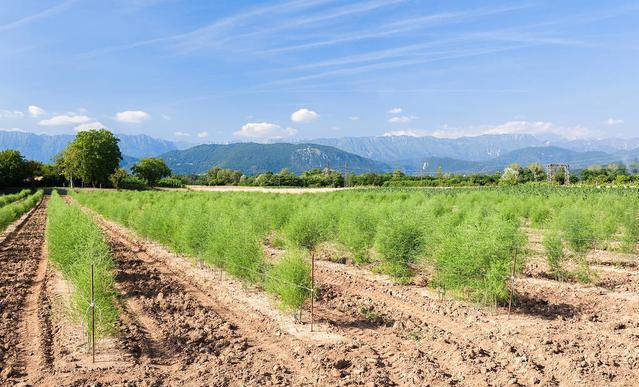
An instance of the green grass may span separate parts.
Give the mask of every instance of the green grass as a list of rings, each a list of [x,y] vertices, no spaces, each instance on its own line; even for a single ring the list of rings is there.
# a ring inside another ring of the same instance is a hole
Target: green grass
[[[4,231],[7,227],[25,213],[34,207],[43,197],[43,191],[40,190],[35,193],[20,200],[14,201],[0,208],[0,231]]]
[[[87,311],[90,305],[91,275],[91,264],[94,266],[96,312],[96,335],[99,337],[115,333],[118,315],[115,303],[116,294],[113,288],[113,277],[112,270],[114,265],[107,242],[98,226],[77,206],[68,204],[54,191],[48,205],[47,242],[49,258],[65,279],[73,285],[73,290],[71,300],[71,317],[78,321],[87,321]]]

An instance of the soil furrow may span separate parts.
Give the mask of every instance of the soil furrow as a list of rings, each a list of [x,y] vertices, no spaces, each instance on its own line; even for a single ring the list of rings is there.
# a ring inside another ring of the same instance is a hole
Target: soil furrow
[[[371,381],[376,385],[391,385],[395,384],[387,375],[390,366],[380,362],[374,350],[357,342],[321,332],[309,333],[309,326],[295,326],[292,318],[273,310],[274,305],[262,295],[250,291],[246,286],[225,276],[220,280],[218,274],[197,266],[169,252],[157,244],[141,241],[134,238],[122,227],[101,219],[99,222],[115,244],[120,244],[124,250],[166,275],[176,278],[200,303],[221,316],[224,320],[232,323],[236,331],[249,338],[252,344],[266,352],[274,355],[273,359],[279,359],[273,369],[287,367],[296,378],[295,384],[323,385],[327,384],[344,385],[359,385]]]
[[[637,326],[630,316],[637,316],[636,306],[625,301],[618,302],[609,311],[625,305],[625,313],[616,313],[607,321],[605,317],[597,315],[566,314],[570,311],[550,310],[555,314],[525,314],[530,311],[521,306],[509,321],[504,315],[488,316],[483,310],[457,302],[435,302],[425,289],[412,286],[393,285],[379,276],[359,270],[322,261],[318,266],[324,273],[319,277],[346,294],[354,295],[376,307],[379,313],[387,313],[387,318],[409,321],[416,319],[413,324],[425,323],[433,325],[451,334],[462,343],[474,342],[489,353],[491,361],[502,362],[517,378],[520,383],[531,384],[536,382],[545,384],[582,382],[598,384],[619,380],[633,380],[637,375]],[[522,298],[538,300],[541,294],[530,294],[520,289],[522,281],[518,281],[517,293]],[[544,302],[560,305],[561,296]],[[573,305],[567,293],[562,293],[567,306]],[[552,291],[540,291],[544,294],[552,294]],[[466,357],[463,362],[470,362]]]
[[[283,366],[273,366],[273,360],[267,355],[256,348],[236,331],[236,327],[228,323],[208,307],[202,304],[192,292],[173,276],[165,272],[152,260],[143,260],[127,246],[116,238],[109,236],[109,242],[112,246],[116,263],[116,279],[128,302],[136,305],[132,312],[154,340],[160,340],[163,353],[158,357],[151,353],[151,363],[172,364],[175,372],[170,374],[170,380],[177,383],[186,381],[205,384],[214,381],[215,385],[242,384],[256,384],[271,385],[293,382],[293,375]]]
[[[46,220],[46,198],[12,226],[5,234],[0,251],[0,305],[0,383],[23,381],[31,373],[46,366],[46,353],[43,346],[47,343],[42,341],[40,318],[45,317],[38,307],[46,271],[46,263],[43,259],[42,250]]]

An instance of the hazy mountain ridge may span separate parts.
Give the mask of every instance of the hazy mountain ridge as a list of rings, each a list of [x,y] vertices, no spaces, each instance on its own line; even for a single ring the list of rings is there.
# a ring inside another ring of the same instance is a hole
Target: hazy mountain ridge
[[[531,147],[546,147],[550,146],[559,147],[578,152],[587,152],[596,151],[610,153],[615,153],[622,150],[631,150],[639,147],[639,138],[627,139],[612,138],[608,139],[589,139],[571,140],[556,136],[548,136],[525,134],[502,134],[498,135],[485,135],[470,137],[462,137],[453,139],[428,136],[421,137],[403,136],[382,136],[314,139],[307,142],[327,145],[366,157],[389,163],[410,159],[443,158],[471,161],[487,161],[520,149]]]
[[[573,169],[581,169],[593,164],[606,164],[614,162],[631,163],[639,159],[639,138],[625,139],[591,139],[569,140],[556,135],[537,136],[528,134],[500,135],[489,135],[451,139],[430,137],[389,136],[320,139],[294,144],[280,142],[268,144],[243,143],[198,145],[185,148],[190,144],[158,139],[145,135],[116,134],[124,157],[123,166],[130,167],[139,157],[162,156],[176,173],[201,173],[216,165],[241,170],[245,173],[252,174],[268,171],[277,171],[285,167],[299,173],[307,169],[330,167],[341,170],[347,161],[349,170],[357,173],[366,172],[382,172],[398,168],[410,174],[434,173],[440,165],[444,172],[463,173],[490,173],[501,170],[515,161],[523,165],[533,162],[562,162],[570,164]],[[74,135],[52,135],[0,130],[0,149],[17,149],[28,159],[49,162],[74,139]]]
[[[51,163],[54,156],[61,152],[75,137],[75,135],[66,134],[58,135],[38,134],[16,131],[0,131],[0,150],[7,149],[17,149],[28,159],[35,160],[47,163]],[[119,144],[122,154],[130,158],[140,158],[145,157],[156,156],[178,148],[173,142],[155,138],[141,134],[137,135],[115,134],[120,140]]]
[[[291,144],[285,143],[269,144],[247,143],[236,143],[227,145],[213,144],[201,145],[185,150],[177,150],[169,152],[160,156],[174,172],[179,174],[190,173],[202,173],[214,166],[236,169],[250,175],[270,171],[277,172],[285,167],[298,174],[310,169],[329,167],[342,170],[345,162],[349,171],[357,173],[372,171],[387,171],[391,169],[388,165],[331,147],[313,144]]]
[[[629,151],[618,151],[614,153],[608,153],[599,151],[579,152],[563,148],[551,146],[544,147],[531,147],[519,149],[489,160],[480,162],[448,158],[441,158],[435,157],[419,159],[408,159],[390,163],[391,167],[401,169],[409,174],[433,174],[440,166],[444,172],[470,174],[468,173],[492,173],[500,171],[513,163],[518,163],[524,166],[536,162],[544,164],[551,163],[566,163],[574,170],[579,170],[595,164],[605,165],[620,162],[628,164],[639,161],[639,148]]]

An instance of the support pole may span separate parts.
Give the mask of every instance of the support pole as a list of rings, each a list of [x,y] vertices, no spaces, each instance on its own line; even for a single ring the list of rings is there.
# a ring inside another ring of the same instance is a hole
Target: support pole
[[[92,362],[95,363],[95,310],[94,287],[94,265],[92,262],[91,267],[91,303],[92,325],[91,331],[92,354]]]
[[[508,315],[508,319],[510,318],[512,305],[512,301],[514,289],[515,273],[516,267],[516,263],[518,251],[519,250],[515,249],[515,253],[513,257],[513,262],[511,274],[511,282],[509,300]]]
[[[311,302],[311,312],[310,327],[310,331],[313,332],[314,314],[314,289],[315,291],[314,282],[314,272],[315,262],[314,253],[315,252],[311,251]]]

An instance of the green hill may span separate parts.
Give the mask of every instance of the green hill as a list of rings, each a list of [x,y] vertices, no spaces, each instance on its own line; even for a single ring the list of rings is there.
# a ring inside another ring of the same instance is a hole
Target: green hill
[[[297,174],[310,169],[330,167],[334,169],[342,170],[346,161],[348,171],[356,173],[360,173],[372,171],[386,171],[391,168],[383,163],[372,160],[328,146],[312,144],[293,144],[283,143],[269,144],[247,143],[237,143],[225,145],[214,144],[200,145],[184,150],[171,151],[160,156],[176,174],[203,173],[214,166],[239,170],[248,175],[253,175],[269,171],[277,172],[283,168],[288,168]]]

